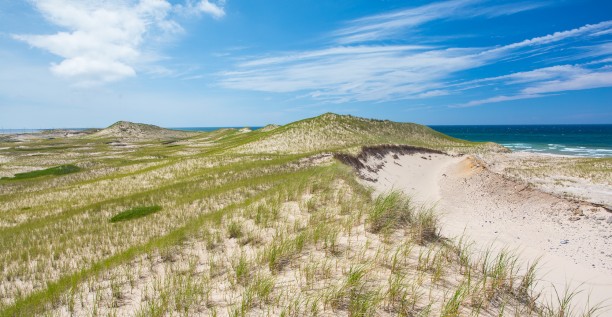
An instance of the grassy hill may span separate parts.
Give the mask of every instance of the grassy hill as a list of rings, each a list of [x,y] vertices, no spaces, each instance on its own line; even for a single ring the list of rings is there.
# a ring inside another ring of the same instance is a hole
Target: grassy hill
[[[124,140],[131,140],[135,141],[140,140],[167,139],[176,139],[189,137],[198,133],[191,132],[172,130],[159,127],[154,125],[130,122],[126,121],[118,121],[110,126],[93,134],[92,137],[106,137]]]
[[[342,115],[327,113],[320,116],[299,121],[270,130],[260,139],[238,147],[236,151],[243,153],[304,153],[321,151],[348,150],[366,145],[389,144],[402,144],[439,149],[448,149],[469,151],[477,149],[503,150],[503,147],[487,144],[470,142],[453,138],[443,134],[423,125],[361,118],[348,115]]]

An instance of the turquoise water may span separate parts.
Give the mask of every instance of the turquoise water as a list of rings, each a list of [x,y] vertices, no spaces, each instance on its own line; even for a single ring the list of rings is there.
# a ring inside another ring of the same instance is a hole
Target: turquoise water
[[[499,143],[513,151],[520,151],[590,157],[612,157],[612,124],[604,125],[500,125],[488,126],[484,125],[444,126],[429,126],[438,131],[457,138],[480,142],[487,141]]]

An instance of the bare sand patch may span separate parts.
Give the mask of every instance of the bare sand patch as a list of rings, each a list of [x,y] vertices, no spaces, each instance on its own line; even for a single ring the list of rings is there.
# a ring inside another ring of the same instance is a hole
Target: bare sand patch
[[[547,301],[558,292],[560,296],[567,289],[581,291],[576,296],[576,305],[594,304],[610,299],[612,291],[612,226],[606,220],[612,215],[604,209],[588,203],[565,199],[542,191],[524,182],[510,179],[489,170],[486,162],[471,156],[456,157],[442,154],[398,154],[388,153],[382,157],[369,157],[362,172],[363,182],[374,187],[376,193],[383,193],[394,189],[403,191],[420,204],[433,204],[441,215],[442,233],[445,237],[456,238],[464,235],[473,240],[475,251],[510,249],[520,253],[523,261],[532,262],[540,258],[539,286],[542,292],[541,300]]]
[[[488,167],[491,171],[522,181],[527,182],[546,192],[559,196],[571,199],[582,200],[601,205],[612,210],[612,160],[601,158],[587,158],[548,154],[540,154],[524,152],[504,153],[506,154],[488,153],[483,158],[488,162]]]

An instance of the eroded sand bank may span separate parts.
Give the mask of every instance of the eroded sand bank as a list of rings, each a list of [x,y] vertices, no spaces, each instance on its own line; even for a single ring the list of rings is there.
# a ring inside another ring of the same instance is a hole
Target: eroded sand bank
[[[541,191],[526,183],[510,179],[491,171],[487,166],[487,162],[473,156],[453,156],[437,153],[389,153],[362,157],[365,168],[360,169],[361,176],[366,184],[374,187],[376,193],[380,194],[394,189],[400,190],[413,197],[415,203],[429,206],[434,205],[441,217],[443,237],[454,238],[464,235],[474,241],[474,251],[479,252],[490,248],[498,251],[505,248],[519,253],[521,261],[525,263],[540,259],[539,286],[542,292],[541,300],[550,300],[559,293],[560,297],[565,290],[581,290],[576,296],[575,306],[598,303],[604,301],[609,305],[612,297],[612,224],[607,221],[612,214],[603,208],[588,203],[569,200]]]

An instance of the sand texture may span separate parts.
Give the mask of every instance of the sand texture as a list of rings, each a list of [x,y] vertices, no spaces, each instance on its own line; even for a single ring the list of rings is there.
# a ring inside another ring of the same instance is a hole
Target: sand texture
[[[443,235],[449,238],[456,238],[464,235],[474,241],[474,249],[482,251],[488,249],[499,250],[506,248],[520,253],[522,261],[531,262],[540,259],[540,287],[542,294],[541,300],[548,300],[558,292],[563,293],[566,289],[581,291],[577,296],[577,305],[609,300],[612,295],[612,227],[612,213],[597,205],[587,202],[564,198],[545,192],[526,182],[510,178],[492,171],[488,166],[497,162],[484,160],[471,156],[453,156],[435,153],[412,153],[406,154],[388,153],[383,156],[370,156],[364,159],[365,167],[359,170],[363,182],[374,187],[377,194],[399,189],[412,197],[415,203],[435,206],[441,217]],[[612,188],[604,186],[604,196],[610,197]],[[500,159],[505,154],[496,154],[493,158]]]

